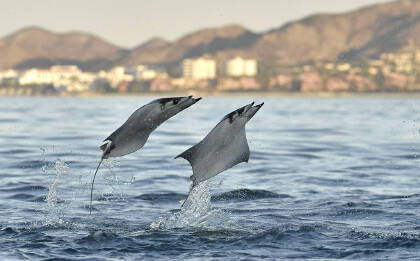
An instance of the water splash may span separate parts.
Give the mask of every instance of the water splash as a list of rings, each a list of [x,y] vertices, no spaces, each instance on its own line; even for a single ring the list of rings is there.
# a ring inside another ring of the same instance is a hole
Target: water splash
[[[209,181],[205,181],[196,186],[191,192],[189,197],[181,210],[168,216],[159,218],[158,221],[154,222],[150,225],[150,229],[168,229],[192,227],[210,228],[231,226],[228,213],[220,209],[213,209],[211,203],[211,195],[210,190],[211,184]]]
[[[115,159],[111,158],[109,159],[105,159],[103,164],[108,170],[108,171],[111,175],[104,174],[104,178],[103,178],[110,189],[107,193],[103,193],[103,197],[107,198],[107,195],[111,195],[113,197],[115,196],[123,200],[125,199],[124,192],[125,188],[123,187],[126,186],[130,185],[134,182],[135,178],[134,175],[129,179],[128,180],[120,178],[116,172],[114,170],[117,165],[117,161]]]
[[[58,159],[54,163],[55,176],[49,186],[48,193],[45,199],[46,205],[45,210],[44,225],[49,226],[53,226],[58,224],[61,225],[65,223],[63,220],[63,207],[58,206],[57,186],[61,176],[69,173],[69,168],[67,164],[62,160]],[[43,167],[42,171],[47,173],[47,169]]]

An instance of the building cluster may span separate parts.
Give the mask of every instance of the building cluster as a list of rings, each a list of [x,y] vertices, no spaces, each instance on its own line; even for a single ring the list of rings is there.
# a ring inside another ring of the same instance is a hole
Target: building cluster
[[[81,71],[76,65],[59,65],[53,66],[48,69],[40,69],[34,68],[23,71],[8,70],[0,73],[0,86],[11,86],[16,88],[20,87],[43,87],[47,86],[59,93],[104,92],[135,92],[158,91],[173,91],[189,89],[193,89],[204,90],[208,89],[225,90],[256,90],[262,87],[255,79],[257,72],[257,60],[245,59],[238,57],[224,61],[222,64],[217,64],[215,60],[205,56],[196,58],[183,60],[181,64],[181,74],[176,77],[170,77],[166,70],[162,67],[150,65],[140,65],[133,67],[116,66],[106,71],[100,71],[96,73]]]
[[[128,68],[120,66],[115,67],[107,71],[100,71],[96,73],[81,71],[76,65],[57,65],[46,69],[40,69],[34,68],[20,72],[13,70],[8,70],[0,73],[0,86],[10,87],[14,87],[13,90],[19,90],[19,88],[24,88],[35,87],[32,89],[48,88],[52,88],[57,93],[73,93],[90,92],[124,91],[122,87],[133,81],[150,81],[156,78],[163,77],[167,77],[167,73],[157,67],[141,65],[132,68]],[[0,87],[0,95],[3,88]],[[3,92],[8,90],[4,88]]]
[[[379,59],[373,59],[357,65],[352,64],[345,62],[322,62],[295,67],[271,77],[268,83],[268,89],[285,91],[290,90],[305,92],[320,92],[324,91],[329,92],[363,92],[386,91],[420,91],[420,51],[394,53],[385,53],[381,55]]]
[[[385,91],[420,91],[420,51],[400,53],[384,53],[377,59],[356,65],[345,62],[319,62],[292,67],[271,68],[270,73],[259,70],[258,63],[255,59],[248,59],[241,57],[234,57],[222,61],[218,61],[208,56],[197,57],[183,60],[179,67],[178,73],[171,75],[161,66],[149,65],[140,65],[133,67],[118,66],[106,71],[102,71],[95,73],[81,71],[76,65],[59,65],[53,66],[48,69],[31,69],[23,71],[7,70],[0,73],[0,94],[4,94],[11,86],[13,90],[32,90],[38,88],[48,88],[48,92],[63,93],[102,92],[146,92],[194,90],[201,91],[271,91],[320,92],[344,92],[349,91],[362,92]]]
[[[258,62],[254,59],[245,59],[241,57],[236,57],[219,62],[206,56],[205,56],[193,59],[185,59],[182,64],[182,77],[178,79],[173,79],[173,84],[178,88],[185,88],[189,89],[194,88],[201,90],[210,89],[221,91],[260,90],[262,85],[257,82],[256,77],[258,73]]]

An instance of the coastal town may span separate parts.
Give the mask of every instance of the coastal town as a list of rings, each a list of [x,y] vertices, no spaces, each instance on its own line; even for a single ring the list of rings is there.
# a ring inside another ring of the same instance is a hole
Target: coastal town
[[[293,66],[266,66],[255,59],[238,56],[227,59],[219,60],[209,55],[185,59],[171,69],[164,65],[152,64],[140,64],[136,66],[119,66],[97,72],[82,71],[77,65],[55,65],[48,68],[34,68],[23,70],[17,70],[11,69],[0,72],[0,95],[68,95],[114,93],[182,92],[300,92],[304,93],[315,92],[407,92],[420,91],[420,49],[408,52],[384,53],[378,58],[356,63],[339,61],[310,62]]]

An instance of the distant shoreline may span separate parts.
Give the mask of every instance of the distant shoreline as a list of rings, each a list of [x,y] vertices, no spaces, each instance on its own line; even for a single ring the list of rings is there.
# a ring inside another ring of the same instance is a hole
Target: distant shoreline
[[[357,92],[304,92],[306,93],[298,92],[214,92],[192,91],[179,91],[177,92],[155,92],[133,93],[77,93],[79,94],[69,93],[58,95],[8,95],[0,94],[0,97],[70,97],[79,98],[102,97],[106,98],[109,97],[151,97],[174,96],[181,96],[190,95],[208,97],[253,97],[257,96],[262,97],[285,98],[411,98],[420,99],[420,92],[363,92],[365,93]]]

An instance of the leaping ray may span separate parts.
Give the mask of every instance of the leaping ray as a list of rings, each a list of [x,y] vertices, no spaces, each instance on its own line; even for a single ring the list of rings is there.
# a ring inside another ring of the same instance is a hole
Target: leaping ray
[[[188,197],[182,204],[181,208],[188,199],[191,192],[199,183],[208,179],[242,162],[248,162],[250,153],[246,137],[245,128],[246,123],[250,120],[263,105],[264,103],[254,106],[254,101],[252,103],[238,109],[226,115],[210,132],[202,141],[180,154],[176,158],[181,157],[187,160],[192,165],[193,175],[189,178],[193,181]]]
[[[90,214],[92,209],[93,188],[96,175],[103,160],[112,157],[120,157],[134,152],[143,147],[151,133],[162,123],[183,110],[198,102],[202,98],[194,98],[191,96],[186,97],[179,97],[163,98],[155,100],[137,109],[128,119],[125,123],[104,140],[104,144],[99,147],[103,152],[103,153],[93,178],[91,187],[90,208]]]

